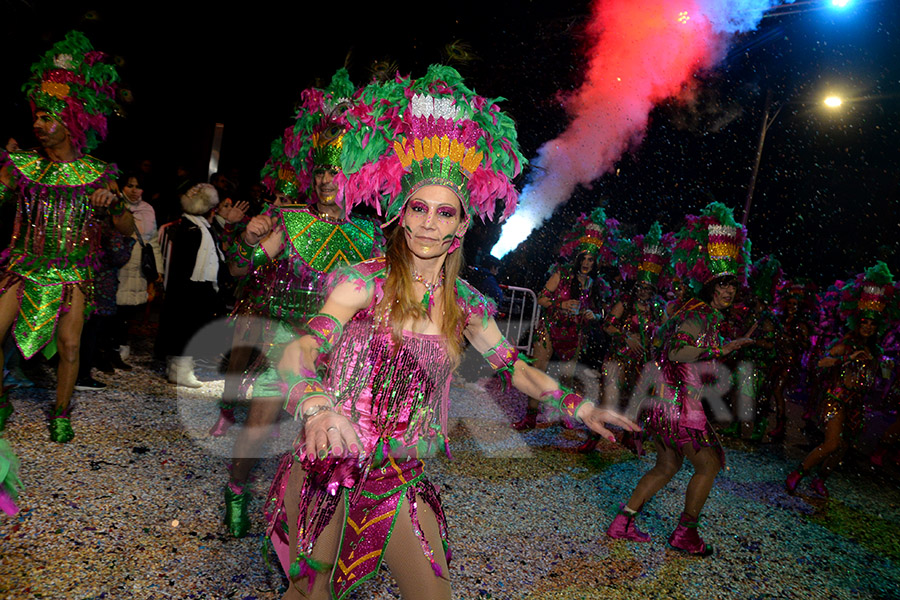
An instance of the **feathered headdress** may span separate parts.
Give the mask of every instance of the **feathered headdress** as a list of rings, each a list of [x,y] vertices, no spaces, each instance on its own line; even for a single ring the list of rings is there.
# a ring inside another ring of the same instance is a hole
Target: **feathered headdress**
[[[115,111],[117,106],[115,99],[118,77],[115,67],[105,62],[106,57],[104,53],[94,50],[88,39],[79,31],[70,31],[62,41],[58,42],[31,67],[32,77],[23,87],[34,112],[43,110],[58,120],[67,128],[72,144],[78,152],[90,152],[107,134],[107,117]]]
[[[818,289],[815,283],[806,278],[797,278],[792,280],[786,279],[782,279],[776,290],[776,303],[783,308],[789,300],[795,299],[799,300],[801,312],[811,314],[815,312],[816,296]]]
[[[719,202],[712,202],[701,211],[699,216],[688,215],[684,226],[676,235],[676,245],[673,251],[673,261],[676,273],[696,296],[705,284],[718,277],[729,275],[735,276],[740,284],[746,286],[750,265],[750,244],[745,228],[735,221],[732,209]]]
[[[767,305],[772,305],[776,298],[777,292],[784,283],[784,274],[780,261],[772,255],[766,255],[752,263],[749,278],[749,285],[751,293],[761,301]]]
[[[847,323],[851,329],[856,329],[860,318],[869,318],[875,320],[878,325],[879,334],[883,334],[889,325],[900,317],[900,310],[896,298],[896,289],[892,274],[886,264],[882,261],[878,261],[875,265],[858,274],[853,280],[847,282],[841,289],[840,315]]]
[[[280,193],[293,200],[298,200],[301,195],[296,172],[285,151],[285,136],[282,136],[272,142],[269,157],[261,170],[260,176],[262,184],[270,194]],[[293,131],[288,129],[286,135]]]
[[[347,69],[341,68],[333,75],[329,86],[324,89],[309,88],[301,92],[301,104],[293,126],[287,129],[283,135],[284,153],[295,173],[298,189],[301,194],[308,194],[312,183],[314,170],[318,167],[332,167],[340,169],[344,166],[343,154],[346,136],[352,129],[347,120],[346,114],[353,104],[356,89],[350,80]],[[337,188],[336,202],[348,211],[359,200],[347,200],[347,177],[345,172],[336,174],[333,181]]]
[[[373,83],[362,90],[358,104],[346,114],[351,126],[370,133],[344,143],[343,169],[355,175],[347,196],[370,201],[376,199],[375,209],[389,222],[399,216],[406,199],[420,187],[437,184],[451,188],[460,199],[467,216],[477,215],[484,221],[492,219],[498,202],[503,202],[502,221],[516,209],[518,194],[512,182],[526,163],[519,150],[514,121],[498,107],[498,100],[479,96],[466,86],[460,74],[451,67],[433,64],[422,78],[412,79],[398,76],[393,80]]]
[[[631,240],[622,240],[619,256],[619,266],[620,272],[626,281],[643,281],[649,283],[655,287],[667,287],[672,277],[672,272],[670,264],[671,244],[671,236],[665,236],[659,223],[654,221],[647,234],[638,235]]]
[[[559,255],[566,259],[571,259],[584,252],[590,252],[596,255],[598,263],[615,266],[618,260],[619,246],[621,242],[619,234],[619,222],[613,218],[608,218],[603,207],[597,207],[589,215],[581,214],[574,227],[565,233]]]

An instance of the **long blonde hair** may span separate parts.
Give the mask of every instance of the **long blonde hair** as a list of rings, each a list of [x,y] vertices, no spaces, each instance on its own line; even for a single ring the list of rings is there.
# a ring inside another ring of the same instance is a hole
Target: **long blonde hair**
[[[392,337],[397,348],[401,342],[403,324],[408,320],[431,319],[414,290],[414,279],[412,271],[412,253],[407,244],[402,224],[398,224],[389,235],[386,252],[388,268],[388,273],[384,285],[384,294],[380,304],[381,314],[387,314],[392,330]],[[456,281],[463,267],[463,260],[462,243],[454,252],[447,255],[444,264],[444,281],[440,306],[443,317],[440,329],[448,352],[454,363],[458,363],[462,353],[462,346],[460,336],[464,314],[457,304]]]

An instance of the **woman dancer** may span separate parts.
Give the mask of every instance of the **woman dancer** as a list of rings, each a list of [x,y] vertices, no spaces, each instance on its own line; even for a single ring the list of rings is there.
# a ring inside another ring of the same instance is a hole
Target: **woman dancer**
[[[805,312],[807,293],[803,285],[788,285],[779,297],[780,310],[779,314],[780,328],[775,338],[775,359],[772,370],[772,397],[775,401],[776,417],[775,427],[767,434],[774,442],[784,439],[786,423],[786,392],[800,382],[800,376],[803,366],[803,356],[809,350],[812,331],[808,316]]]
[[[576,418],[609,437],[606,422],[634,429],[635,424],[564,389],[546,375],[517,359],[517,351],[503,338],[490,314],[492,305],[460,278],[462,238],[474,214],[490,218],[497,200],[504,199],[507,216],[515,207],[516,193],[510,181],[522,165],[512,121],[490,100],[468,91],[455,69],[433,65],[422,80],[402,79],[364,89],[361,100],[381,107],[374,123],[385,140],[370,134],[368,148],[383,151],[365,161],[369,183],[387,185],[383,215],[399,222],[389,235],[386,257],[362,262],[338,277],[323,308],[304,328],[309,333],[286,348],[282,364],[297,375],[285,405],[304,422],[304,432],[292,455],[283,462],[269,497],[270,534],[277,549],[286,540],[290,545],[289,560],[278,550],[292,581],[285,597],[343,598],[377,571],[382,560],[387,560],[404,598],[450,598],[446,526],[438,494],[425,476],[421,457],[447,448],[448,393],[452,368],[459,359],[463,336],[517,387],[550,403],[569,418]],[[324,377],[317,376],[316,361],[322,352],[330,352]]]
[[[611,339],[611,353],[603,364],[603,381],[606,394],[614,393],[614,397],[606,396],[603,401],[627,404],[644,366],[652,357],[652,345],[658,329],[665,317],[663,300],[656,294],[661,275],[667,270],[669,250],[665,244],[660,223],[653,223],[647,235],[638,235],[631,241],[623,241],[621,247],[620,268],[627,290],[608,312],[604,321],[604,331]],[[579,447],[579,451],[588,452],[595,449],[599,441],[599,436],[592,435]],[[627,434],[622,440],[625,445],[640,453],[642,448]]]
[[[562,375],[569,380],[574,374],[575,362],[579,357],[586,331],[585,325],[596,319],[595,311],[600,309],[592,302],[591,291],[598,277],[597,270],[598,260],[610,264],[615,261],[616,231],[619,223],[607,218],[603,208],[597,208],[589,216],[581,215],[574,229],[574,235],[562,246],[561,255],[566,258],[575,255],[572,265],[564,265],[555,269],[538,297],[538,304],[546,311],[537,328],[537,340],[533,348],[534,367],[545,372],[552,357],[567,364]],[[529,397],[525,415],[521,420],[513,423],[512,427],[517,430],[533,429],[536,425],[540,400],[535,397]]]
[[[706,417],[701,403],[703,378],[715,372],[715,361],[752,341],[747,339],[738,339],[725,343],[721,334],[724,319],[721,311],[732,304],[738,285],[746,282],[749,251],[745,230],[734,221],[731,210],[719,203],[712,203],[704,209],[699,217],[689,216],[687,225],[678,235],[678,241],[673,257],[676,261],[676,272],[683,273],[682,278],[694,291],[695,298],[687,303],[667,326],[660,360],[664,382],[662,398],[654,398],[644,417],[644,432],[655,440],[657,452],[656,465],[641,478],[627,503],[623,505],[607,531],[609,537],[647,543],[652,538],[635,526],[635,518],[645,504],[678,473],[686,456],[692,464],[694,471],[686,491],[684,508],[676,528],[668,540],[673,548],[693,555],[708,556],[713,551],[698,534],[698,521],[716,476],[724,464],[724,451]]]
[[[827,498],[829,494],[824,481],[840,463],[849,446],[857,441],[863,421],[865,399],[875,380],[875,372],[882,353],[877,341],[888,325],[886,312],[895,317],[897,309],[894,299],[893,278],[886,264],[881,261],[846,284],[843,291],[842,315],[850,328],[849,332],[829,350],[828,354],[818,362],[818,366],[828,370],[828,383],[820,407],[820,416],[824,429],[824,441],[810,452],[798,468],[789,474],[786,481],[787,491],[794,493],[802,479],[816,467],[818,472],[810,481],[811,489],[819,495]]]
[[[651,359],[651,344],[664,318],[664,305],[656,293],[660,277],[668,263],[668,251],[663,242],[662,228],[655,222],[646,236],[636,236],[624,253],[628,257],[621,261],[623,274],[630,291],[614,304],[605,320],[605,331],[613,340],[613,351],[605,369],[609,378],[615,381],[620,398],[626,398],[631,392],[645,363]]]

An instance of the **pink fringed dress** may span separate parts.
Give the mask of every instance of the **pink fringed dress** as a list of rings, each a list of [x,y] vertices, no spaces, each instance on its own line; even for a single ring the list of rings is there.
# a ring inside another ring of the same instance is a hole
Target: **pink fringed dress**
[[[661,394],[651,400],[649,407],[644,414],[644,431],[647,436],[660,438],[666,445],[680,451],[689,444],[696,450],[709,446],[715,449],[723,466],[725,462],[724,451],[702,407],[702,389],[706,378],[716,371],[714,362],[720,354],[724,342],[720,332],[724,321],[722,314],[701,301],[695,300],[686,303],[677,316],[672,317],[678,321],[666,325],[666,335],[660,360],[663,383]]]
[[[442,451],[449,455],[447,435],[450,384],[453,364],[440,335],[426,335],[405,331],[399,348],[395,348],[390,328],[381,323],[374,310],[382,296],[382,288],[387,269],[384,258],[362,262],[334,278],[340,281],[350,279],[374,291],[369,307],[357,313],[343,328],[343,333],[330,354],[322,384],[336,401],[336,409],[351,420],[368,457],[361,465],[355,461],[328,459],[324,461],[304,456],[302,439],[295,445],[294,452],[283,459],[270,491],[265,509],[269,535],[285,569],[294,577],[302,575],[330,574],[332,597],[343,598],[377,571],[396,519],[407,512],[420,539],[421,548],[438,575],[441,571],[417,521],[417,497],[425,501],[435,513],[448,560],[446,524],[437,490],[426,478],[421,458]],[[285,510],[285,491],[292,464],[308,473],[300,494],[298,537],[299,559],[292,565],[288,565],[288,525]],[[336,565],[320,564],[308,557],[316,541],[341,503],[344,507],[344,522]],[[458,301],[465,314],[464,328],[472,318],[488,319],[494,307],[462,279],[456,281]],[[290,396],[285,409],[292,413],[299,409]]]
[[[548,340],[551,345],[554,357],[562,361],[577,360],[583,343],[585,329],[584,312],[593,309],[591,298],[591,287],[593,280],[589,277],[578,295],[572,295],[572,288],[577,287],[576,274],[568,267],[561,267],[559,271],[560,277],[557,288],[552,291],[545,289],[540,294],[551,301],[551,306],[547,308],[538,326],[539,343],[546,344]],[[569,300],[577,300],[581,303],[579,310],[574,312],[562,309],[560,304]]]

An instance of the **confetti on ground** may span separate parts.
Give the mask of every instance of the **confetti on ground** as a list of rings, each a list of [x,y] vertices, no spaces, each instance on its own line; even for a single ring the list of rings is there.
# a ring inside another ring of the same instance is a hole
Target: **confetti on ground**
[[[706,508],[701,532],[717,551],[709,560],[685,557],[667,549],[665,542],[679,515],[690,470],[687,466],[644,510],[640,523],[654,538],[649,545],[607,540],[603,534],[616,508],[652,463],[606,441],[588,456],[575,451],[586,433],[541,420],[537,429],[519,434],[508,426],[523,410],[525,398],[516,392],[503,393],[480,373],[464,373],[451,387],[454,460],[432,459],[429,473],[441,489],[451,529],[453,598],[556,600],[604,598],[900,598],[900,493],[896,468],[875,473],[852,460],[830,480],[831,500],[816,498],[804,485],[795,497],[784,492],[783,478],[807,450],[798,431],[783,446],[728,442],[728,469],[720,474]],[[133,356],[134,371],[95,375],[110,385],[101,392],[76,392],[75,439],[65,446],[49,442],[45,418],[53,397],[51,371],[38,388],[13,390],[14,412],[6,436],[21,459],[24,485],[19,516],[0,519],[0,599],[230,598],[244,600],[280,599],[286,583],[276,564],[268,568],[263,553],[262,498],[275,471],[277,456],[295,436],[288,421],[269,445],[269,454],[254,471],[251,535],[232,540],[222,527],[223,491],[235,429],[219,440],[205,434],[214,421],[223,380],[214,370],[200,370],[203,389],[177,392],[147,356]],[[355,593],[356,600],[400,598],[387,569]]]

